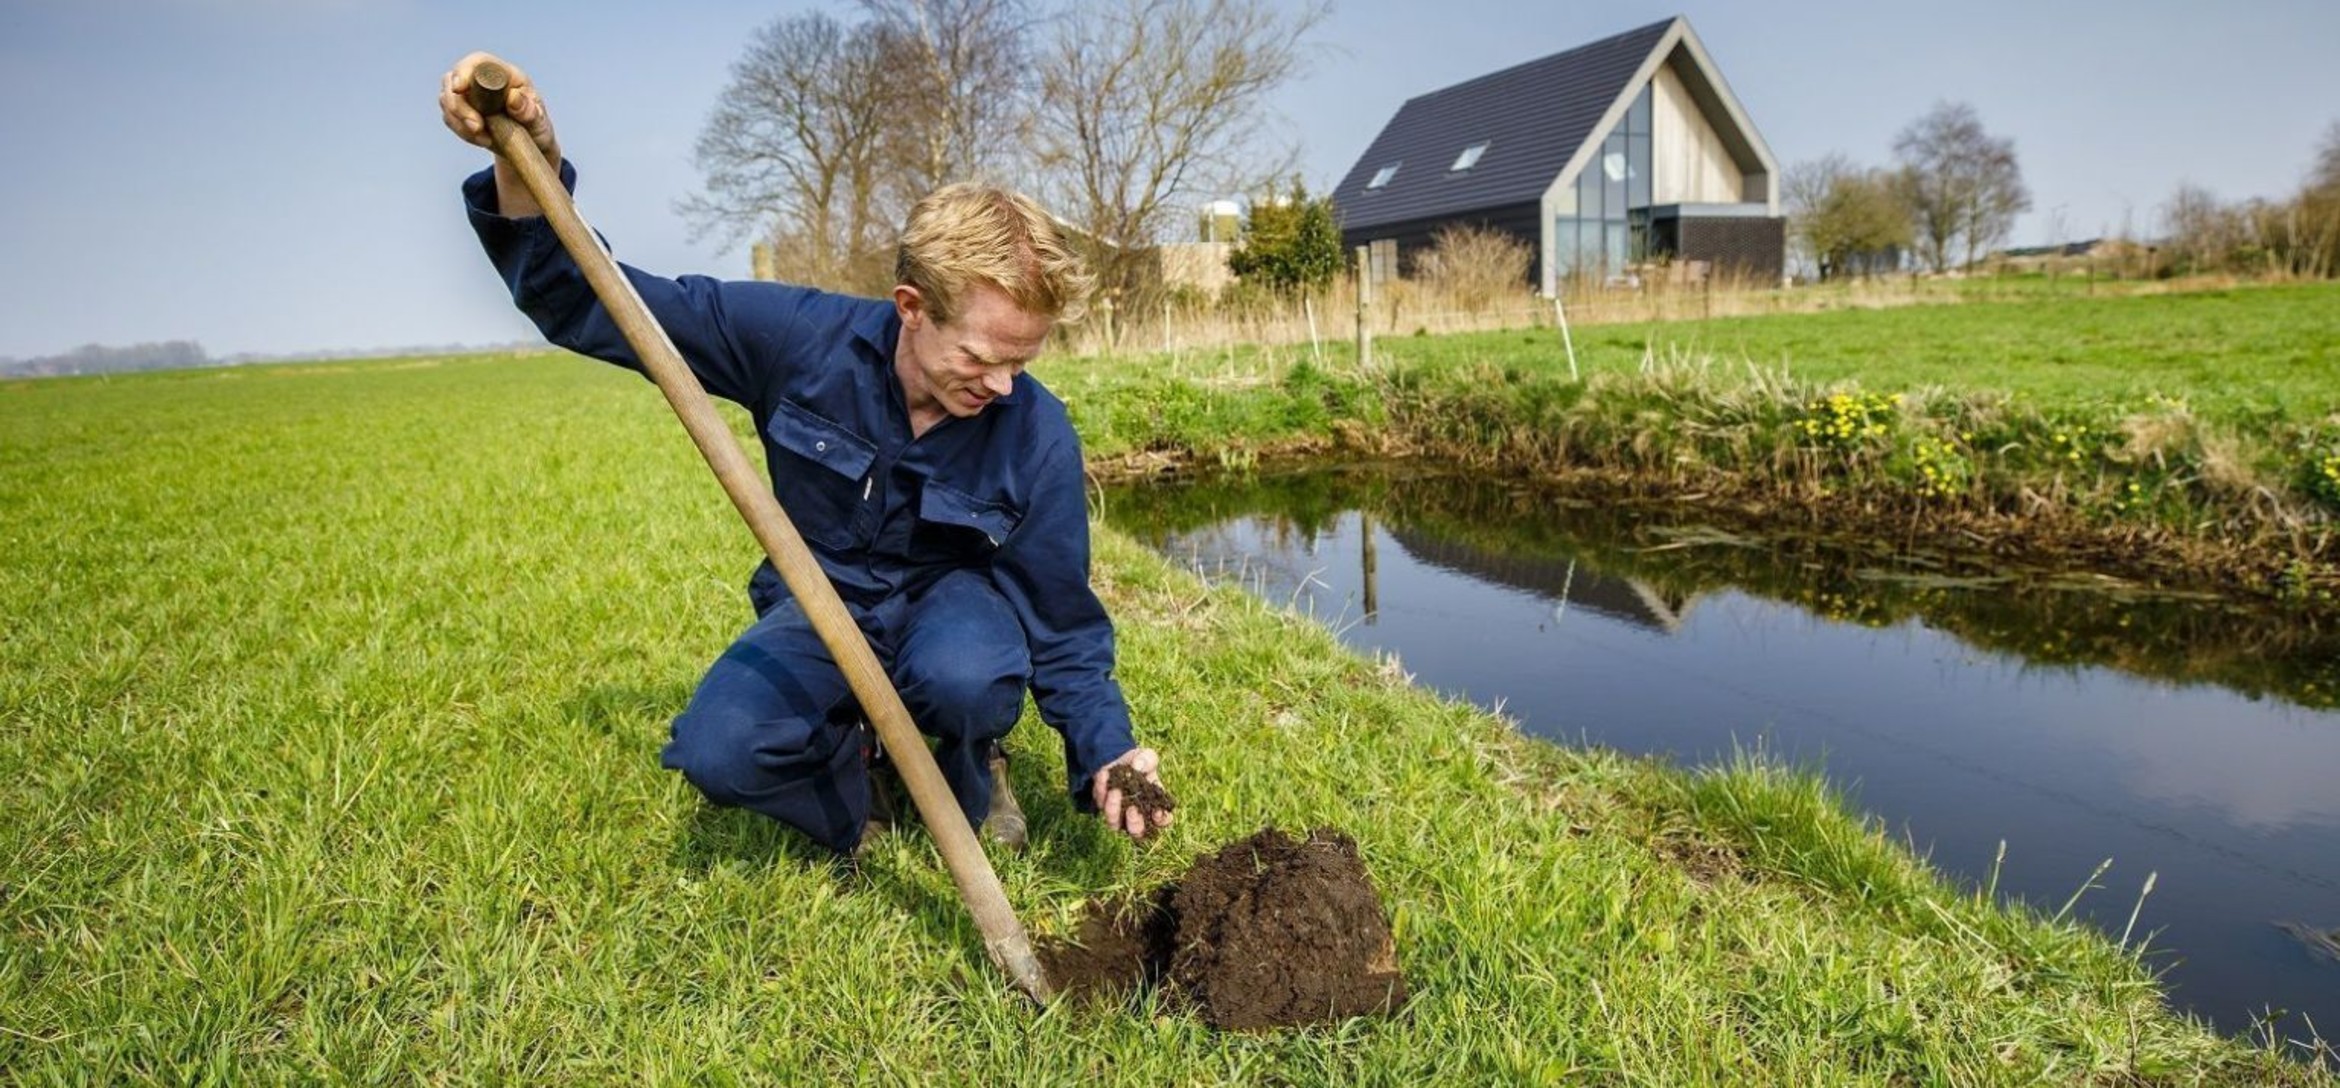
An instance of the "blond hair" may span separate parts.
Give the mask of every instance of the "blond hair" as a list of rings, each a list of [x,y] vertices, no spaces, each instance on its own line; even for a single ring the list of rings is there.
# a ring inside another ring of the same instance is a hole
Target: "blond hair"
[[[1021,309],[1066,323],[1078,322],[1095,280],[1057,222],[1035,201],[1020,193],[994,186],[958,182],[933,191],[913,206],[898,248],[896,282],[917,288],[936,322],[950,321],[970,282],[988,283],[1002,291]]]

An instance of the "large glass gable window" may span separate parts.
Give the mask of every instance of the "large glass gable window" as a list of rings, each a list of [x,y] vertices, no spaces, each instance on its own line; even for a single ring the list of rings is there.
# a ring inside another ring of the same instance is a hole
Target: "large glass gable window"
[[[1622,274],[1630,265],[1647,258],[1647,212],[1651,199],[1651,89],[1646,84],[1632,101],[1623,120],[1608,134],[1576,180],[1576,214],[1559,216],[1555,223],[1556,265],[1559,276],[1582,275],[1603,279]]]

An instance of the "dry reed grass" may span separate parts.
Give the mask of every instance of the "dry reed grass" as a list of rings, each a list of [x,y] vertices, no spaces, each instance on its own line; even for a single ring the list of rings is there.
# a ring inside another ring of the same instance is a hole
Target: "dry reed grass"
[[[2050,294],[2078,294],[2083,288],[2034,277],[1955,276],[1929,277],[1902,275],[1788,286],[1763,278],[1691,274],[1653,274],[1628,283],[1571,282],[1556,301],[1522,287],[1509,295],[1490,297],[1475,287],[1444,288],[1418,279],[1376,284],[1364,323],[1375,338],[1555,327],[1562,315],[1571,327],[1907,307]],[[1355,278],[1346,276],[1321,293],[1287,298],[1233,291],[1220,300],[1189,292],[1120,308],[1101,304],[1082,325],[1066,329],[1067,345],[1075,353],[1176,352],[1243,346],[1351,342],[1359,319]],[[2223,273],[2158,280],[2095,279],[2087,289],[2094,295],[2143,296],[2230,289],[2246,281]]]

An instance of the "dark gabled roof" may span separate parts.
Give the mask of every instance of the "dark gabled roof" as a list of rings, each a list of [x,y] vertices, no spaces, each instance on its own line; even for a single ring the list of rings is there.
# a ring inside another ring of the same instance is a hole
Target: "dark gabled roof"
[[[1333,197],[1344,231],[1539,200],[1678,19],[1670,19],[1419,96],[1407,101],[1334,190]],[[1450,172],[1460,152],[1481,140],[1490,145],[1473,169]],[[1403,163],[1387,186],[1369,192],[1365,185],[1385,166]]]
[[[1566,557],[1507,553],[1482,548],[1418,530],[1392,527],[1389,532],[1409,556],[1423,563],[1508,588],[1519,590],[1561,606],[1574,605],[1641,627],[1669,633],[1679,630],[1696,597],[1671,597],[1638,580],[1605,574]]]

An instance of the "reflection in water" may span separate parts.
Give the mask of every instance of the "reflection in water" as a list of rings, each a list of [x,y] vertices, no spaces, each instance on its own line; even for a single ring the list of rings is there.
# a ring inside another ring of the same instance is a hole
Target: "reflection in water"
[[[1391,535],[1417,560],[1452,573],[1554,599],[1562,610],[1571,606],[1586,608],[1614,619],[1664,633],[1677,632],[1696,593],[1670,593],[1634,577],[1611,577],[1586,566],[1581,572],[1576,558],[1558,559],[1532,555],[1507,555],[1419,530],[1394,530]]]
[[[1116,490],[1105,498],[1106,519],[1182,560],[1239,577],[1269,598],[1317,614],[1356,646],[1395,653],[1423,684],[1503,707],[1531,733],[1704,762],[1754,744],[1784,759],[1814,763],[1953,875],[1979,881],[2006,840],[2002,890],[2053,910],[2108,856],[2115,866],[2079,908],[2118,934],[2148,873],[2159,873],[2138,925],[2161,951],[2176,1002],[2237,1032],[2270,1007],[2340,1026],[2340,971],[2295,936],[2340,927],[2340,792],[2330,785],[2340,766],[2340,633],[2233,602],[2152,592],[2099,576],[1992,569],[1955,556],[1910,554],[1893,542],[1812,540],[1665,523],[1646,512],[1564,503],[1530,489],[1383,469]]]

